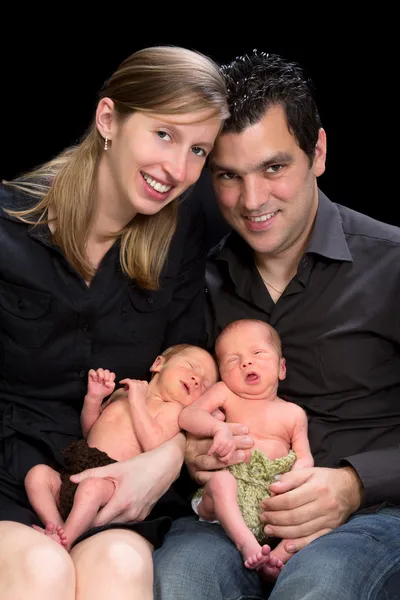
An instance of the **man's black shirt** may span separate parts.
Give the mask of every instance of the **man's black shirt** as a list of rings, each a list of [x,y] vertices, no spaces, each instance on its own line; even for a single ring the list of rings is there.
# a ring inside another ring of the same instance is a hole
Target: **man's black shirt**
[[[316,466],[336,467],[348,463],[358,472],[365,489],[364,505],[370,506],[386,501],[400,505],[400,229],[377,221],[330,201],[320,191],[318,211],[311,239],[298,267],[298,271],[276,304],[272,300],[254,264],[252,251],[236,233],[231,233],[211,252],[207,275],[207,293],[209,308],[210,347],[223,327],[235,320],[243,318],[257,318],[270,323],[280,334],[287,363],[287,378],[280,384],[279,393],[305,408],[309,418],[309,438]]]

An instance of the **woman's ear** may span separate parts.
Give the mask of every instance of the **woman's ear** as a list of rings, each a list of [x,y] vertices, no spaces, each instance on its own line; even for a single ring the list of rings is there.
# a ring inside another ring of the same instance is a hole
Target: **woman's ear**
[[[115,120],[115,111],[114,102],[110,98],[106,97],[100,100],[97,107],[96,112],[96,125],[99,132],[103,138],[108,138],[108,140],[112,140],[112,126]]]

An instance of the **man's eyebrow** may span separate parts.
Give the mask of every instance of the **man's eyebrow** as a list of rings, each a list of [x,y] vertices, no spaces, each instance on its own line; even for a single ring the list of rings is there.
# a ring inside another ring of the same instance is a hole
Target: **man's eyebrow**
[[[291,163],[293,160],[293,155],[287,152],[279,152],[255,165],[248,167],[244,172],[237,171],[232,167],[218,162],[211,157],[209,165],[210,170],[213,172],[219,171],[223,172],[232,173],[240,172],[242,174],[246,174],[264,170],[269,167],[276,164],[287,163]]]

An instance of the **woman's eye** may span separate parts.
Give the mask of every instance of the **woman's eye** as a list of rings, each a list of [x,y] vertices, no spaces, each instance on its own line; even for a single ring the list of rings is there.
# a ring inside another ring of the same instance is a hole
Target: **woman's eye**
[[[164,140],[171,141],[171,136],[165,131],[159,130],[161,131],[157,131],[157,135],[162,139]]]
[[[196,147],[192,147],[192,151],[195,155],[203,157],[207,156],[206,155],[206,153],[204,149],[194,146]]]

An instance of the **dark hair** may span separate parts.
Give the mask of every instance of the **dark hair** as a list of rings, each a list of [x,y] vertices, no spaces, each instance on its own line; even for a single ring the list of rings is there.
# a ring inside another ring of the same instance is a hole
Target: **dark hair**
[[[238,56],[228,64],[222,65],[221,70],[226,82],[228,101],[230,116],[225,122],[222,132],[230,132],[239,133],[248,127],[258,122],[270,107],[276,105],[282,106],[285,113],[289,132],[296,138],[299,146],[308,157],[311,165],[314,157],[321,122],[314,95],[313,85],[310,79],[305,75],[305,71],[296,62],[291,62],[278,55],[255,51],[251,55]]]

